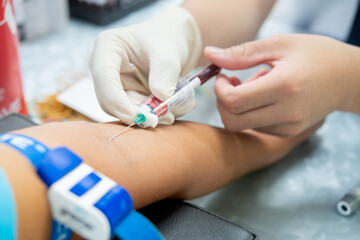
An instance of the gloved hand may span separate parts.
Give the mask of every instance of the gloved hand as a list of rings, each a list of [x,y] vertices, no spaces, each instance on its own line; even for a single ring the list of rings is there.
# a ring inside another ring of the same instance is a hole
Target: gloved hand
[[[95,86],[96,94],[100,104],[104,111],[118,118],[129,125],[137,114],[135,104],[139,104],[151,93],[161,100],[167,100],[174,92],[180,75],[184,75],[194,68],[202,51],[202,46],[200,30],[193,16],[186,10],[180,7],[167,9],[159,15],[145,22],[126,28],[113,29],[103,32],[97,37],[90,66]],[[192,101],[173,112],[168,112],[159,123],[166,124],[172,124],[175,118],[192,110],[195,106],[195,100]]]

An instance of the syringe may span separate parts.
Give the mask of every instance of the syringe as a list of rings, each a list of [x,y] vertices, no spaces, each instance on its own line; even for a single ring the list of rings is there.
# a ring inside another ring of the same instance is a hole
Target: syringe
[[[108,140],[111,141],[128,129],[136,124],[137,125],[144,128],[151,126],[153,128],[157,126],[159,121],[167,112],[175,109],[194,97],[194,90],[200,86],[219,73],[221,69],[215,65],[211,64],[206,67],[202,68],[194,73],[184,78],[180,79],[174,94],[170,98],[165,101],[162,101],[153,95],[151,95],[144,100],[137,108],[138,113],[136,117],[134,118],[134,122],[120,132],[115,135]]]

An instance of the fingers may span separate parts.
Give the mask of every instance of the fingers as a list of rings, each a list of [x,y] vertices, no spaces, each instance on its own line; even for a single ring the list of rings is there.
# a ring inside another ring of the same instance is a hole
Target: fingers
[[[158,98],[163,101],[164,101],[171,97],[175,92],[181,70],[181,65],[179,61],[170,57],[166,57],[159,55],[150,59],[150,64],[149,83],[150,89],[153,94]]]
[[[267,74],[270,71],[267,68],[263,67],[264,68],[260,68],[257,72],[257,73],[252,76],[244,81],[244,83],[247,83],[257,79]]]
[[[120,78],[120,69],[124,61],[128,61],[127,56],[124,49],[119,46],[119,44],[114,44],[114,40],[115,34],[113,30],[103,32],[99,35],[96,41],[90,65],[91,72],[94,80],[96,94],[102,108],[108,113],[127,123],[131,122],[131,117],[135,115],[134,109],[123,88]]]
[[[233,76],[229,78],[228,79],[229,83],[234,86],[237,86],[241,84],[241,80],[238,78],[234,76]],[[226,77],[225,75],[221,74],[218,75],[224,75],[222,76]]]
[[[170,125],[174,123],[175,119],[174,115],[170,112],[168,112],[160,119],[159,123],[165,125]]]
[[[206,47],[204,51],[205,56],[212,62],[218,66],[225,69],[234,70],[249,68],[261,64],[267,64],[271,65],[271,61],[275,60],[281,56],[279,53],[281,53],[280,48],[276,47],[280,44],[273,44],[275,39],[277,43],[279,42],[278,38],[273,37],[267,39],[244,43],[243,44],[234,46],[230,48],[224,49],[219,48],[215,47]]]
[[[235,114],[231,112],[218,100],[218,109],[220,113],[223,122],[226,129],[228,129],[232,131],[239,132],[246,129],[250,129],[259,128],[270,125],[274,125],[277,121],[277,117],[274,113],[274,106],[272,105],[267,106],[254,110],[248,112],[243,114]]]
[[[278,98],[278,92],[280,88],[278,86],[278,82],[274,80],[276,73],[272,71],[267,73],[267,70],[262,69],[246,83],[236,86],[234,86],[231,79],[223,75],[218,75],[214,87],[216,95],[219,101],[223,104],[226,109],[232,113],[236,114],[240,114],[248,111],[272,104],[276,102]]]
[[[218,108],[223,122],[225,127],[226,128],[232,131],[240,132],[246,129],[253,129],[259,132],[282,137],[294,137],[300,135],[310,127],[314,123],[309,123],[302,118],[301,115],[295,114],[292,112],[284,112],[284,105],[277,103],[273,104],[254,109],[241,114],[231,113],[222,102],[218,101]],[[321,127],[322,122],[318,124],[315,124],[315,128]]]
[[[298,135],[305,131],[309,126],[303,121],[296,119],[296,117],[291,117],[291,115],[284,113],[282,107],[278,104],[274,104],[266,106],[253,110],[247,112],[242,114],[236,114],[229,112],[226,108],[222,103],[218,101],[218,109],[225,127],[225,128],[235,132],[239,132],[248,129],[253,129],[259,132],[282,137],[293,137]]]

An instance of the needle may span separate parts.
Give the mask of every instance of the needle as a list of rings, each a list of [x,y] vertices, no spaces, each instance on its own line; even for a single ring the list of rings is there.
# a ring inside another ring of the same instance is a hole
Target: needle
[[[110,142],[111,141],[120,135],[124,132],[131,127],[135,125],[135,122],[133,122],[133,123],[118,133],[112,137],[108,140]]]

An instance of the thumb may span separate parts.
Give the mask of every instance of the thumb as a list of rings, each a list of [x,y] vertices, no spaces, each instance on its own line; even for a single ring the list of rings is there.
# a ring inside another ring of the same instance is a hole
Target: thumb
[[[164,101],[171,97],[175,92],[181,70],[181,66],[180,62],[175,60],[168,57],[156,57],[158,58],[151,59],[150,62],[149,85],[151,92],[158,98],[163,101]]]
[[[256,66],[262,64],[269,64],[272,68],[272,61],[276,60],[280,54],[278,54],[279,48],[276,46],[279,44],[275,44],[271,38],[257,41],[249,42],[234,46],[233,47],[224,49],[215,47],[211,47],[209,46],[205,48],[204,53],[207,58],[216,65],[222,68],[233,70],[244,69]]]

